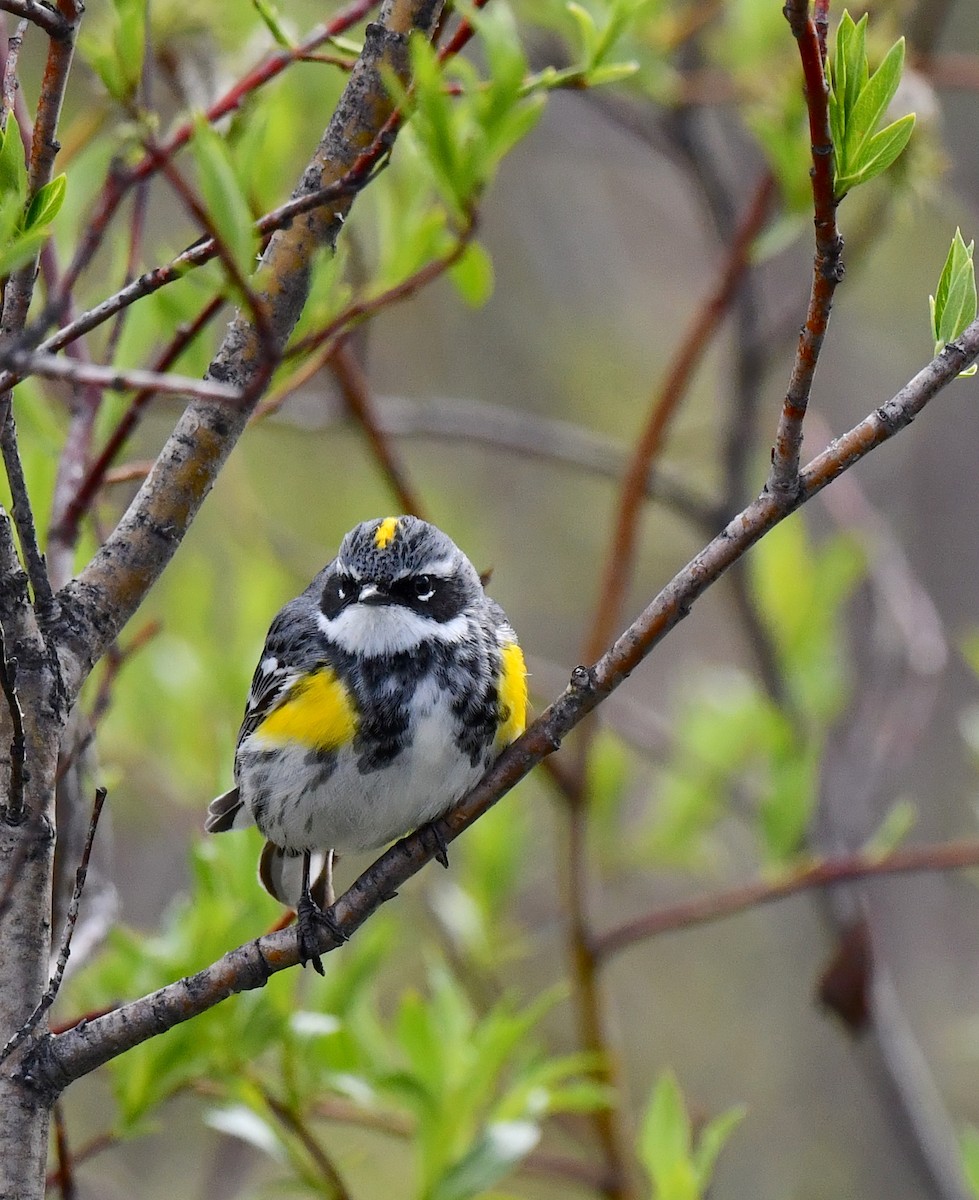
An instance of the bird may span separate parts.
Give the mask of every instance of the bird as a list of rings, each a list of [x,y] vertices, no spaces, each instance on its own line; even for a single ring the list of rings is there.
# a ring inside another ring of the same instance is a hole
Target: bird
[[[317,933],[324,925],[338,942],[345,939],[332,913],[332,879],[323,905],[314,900],[310,883],[313,864],[325,862],[329,873],[334,854],[375,850],[444,815],[477,782],[501,751],[524,731],[527,717],[527,667],[517,637],[502,608],[486,594],[480,575],[464,552],[441,529],[410,514],[362,521],[343,537],[336,555],[273,619],[251,683],[234,755],[234,786],[210,803],[204,829],[215,834],[255,824],[266,839],[259,866],[260,882],[273,897],[296,910],[299,960],[323,974]]]

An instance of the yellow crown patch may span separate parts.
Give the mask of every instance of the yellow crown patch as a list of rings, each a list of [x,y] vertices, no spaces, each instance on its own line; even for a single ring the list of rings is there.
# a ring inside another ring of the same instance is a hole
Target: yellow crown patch
[[[375,533],[375,544],[377,548],[381,550],[385,549],[395,536],[399,523],[399,519],[395,517],[390,517],[381,521]]]

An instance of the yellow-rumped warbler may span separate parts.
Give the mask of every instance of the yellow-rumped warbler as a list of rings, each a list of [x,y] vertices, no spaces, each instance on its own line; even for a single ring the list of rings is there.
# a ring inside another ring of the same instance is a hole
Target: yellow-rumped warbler
[[[362,522],[344,537],[337,555],[273,620],[250,690],[236,748],[234,771],[236,786],[210,804],[205,829],[217,833],[255,823],[268,841],[260,860],[260,879],[274,897],[297,910],[300,958],[323,971],[313,947],[317,921],[337,932],[334,920],[313,901],[309,885],[311,853],[373,850],[444,814],[478,780],[503,747],[524,731],[526,716],[526,669],[516,636],[501,607],[485,594],[479,575],[465,554],[439,529],[410,515]]]

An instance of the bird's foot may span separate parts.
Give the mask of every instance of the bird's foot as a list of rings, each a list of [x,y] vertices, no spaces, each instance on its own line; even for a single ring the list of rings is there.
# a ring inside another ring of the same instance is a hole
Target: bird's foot
[[[337,922],[332,906],[324,910],[313,899],[307,892],[300,899],[297,909],[297,939],[300,964],[305,967],[307,963],[311,963],[315,971],[322,976],[324,972],[319,950],[320,932],[325,929],[336,946],[348,941],[348,937]]]

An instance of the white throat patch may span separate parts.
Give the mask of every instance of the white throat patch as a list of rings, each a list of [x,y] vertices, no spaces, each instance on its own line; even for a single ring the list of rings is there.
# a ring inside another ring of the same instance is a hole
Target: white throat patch
[[[468,618],[461,613],[444,624],[423,616],[401,605],[364,605],[355,603],[345,608],[332,620],[320,611],[316,614],[319,627],[329,638],[349,653],[372,657],[412,650],[425,641],[436,641],[453,644],[463,641],[468,633]]]

